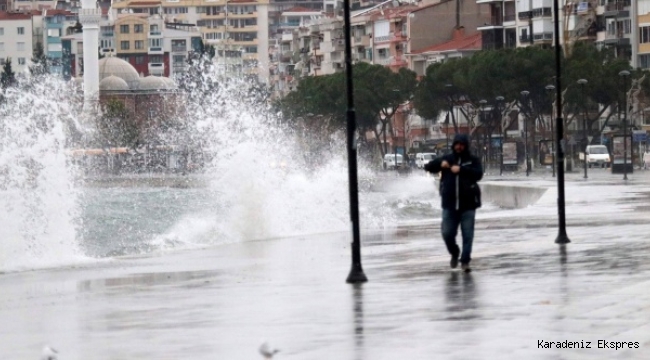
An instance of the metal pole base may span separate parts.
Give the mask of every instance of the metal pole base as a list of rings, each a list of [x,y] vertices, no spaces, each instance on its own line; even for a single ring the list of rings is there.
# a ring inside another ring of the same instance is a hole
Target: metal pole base
[[[347,283],[353,284],[360,283],[364,283],[368,281],[368,280],[362,269],[361,264],[353,264],[350,272],[347,279],[346,280]]]
[[[566,244],[571,242],[566,232],[560,232],[557,237],[555,241],[556,244]]]

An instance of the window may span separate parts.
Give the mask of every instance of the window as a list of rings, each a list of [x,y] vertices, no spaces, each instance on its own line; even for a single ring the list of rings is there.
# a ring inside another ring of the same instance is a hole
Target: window
[[[47,47],[47,51],[50,52],[58,52],[62,51],[62,44],[60,43],[56,44],[56,43],[52,44],[48,44]]]
[[[161,39],[150,39],[149,42],[149,46],[153,48],[154,47],[161,47]]]
[[[26,58],[22,57],[19,57],[18,60],[18,65],[25,65],[26,63]]]
[[[125,33],[129,33],[129,25],[120,25],[120,33],[127,34]]]
[[[25,42],[17,42],[16,47],[17,51],[25,51]]]
[[[78,42],[77,45],[77,54],[81,55],[82,53],[83,55],[83,44],[82,42]]]
[[[639,42],[642,43],[650,43],[650,26],[644,26],[639,29]]]
[[[172,59],[173,61],[174,66],[177,66],[185,64],[185,56],[183,55],[174,55]]]
[[[23,27],[18,27],[17,30],[17,34],[20,35],[24,35],[25,31],[25,28]]]
[[[121,50],[129,50],[130,48],[130,46],[129,41],[121,41],[120,46]]]
[[[60,37],[60,29],[48,29],[47,32],[47,36],[50,37]]]
[[[144,49],[144,41],[142,40],[136,40],[134,45],[135,49]]]
[[[0,27],[0,36],[3,36],[4,34],[4,28],[2,27]]]
[[[161,63],[163,62],[163,58],[162,55],[153,55],[149,57],[150,59],[149,63]]]
[[[134,33],[143,33],[144,27],[142,24],[135,24],[134,27]]]
[[[159,25],[150,25],[150,31],[153,32],[157,32],[159,31],[158,26]]]
[[[643,55],[639,55],[639,66],[642,68],[646,69],[650,68],[650,54],[641,54]]]
[[[6,61],[6,59],[4,58],[0,58],[0,65],[3,65],[1,66],[5,65]]]
[[[135,64],[138,65],[144,64],[144,56],[136,56],[135,59]]]
[[[186,52],[187,50],[186,44],[186,40],[171,40],[172,52]]]

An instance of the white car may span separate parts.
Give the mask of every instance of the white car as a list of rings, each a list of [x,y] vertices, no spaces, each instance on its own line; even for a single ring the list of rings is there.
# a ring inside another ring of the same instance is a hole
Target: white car
[[[590,168],[593,166],[605,167],[609,167],[610,163],[610,156],[607,147],[604,145],[589,145],[586,150],[587,162],[588,167]],[[585,158],[585,153],[580,151],[579,158],[584,164]]]
[[[416,156],[415,163],[416,167],[420,168],[421,169],[428,163],[436,157],[436,153],[417,153]]]
[[[386,154],[384,157],[384,164],[385,168],[390,169],[394,169],[397,167],[401,167],[403,164],[403,156],[400,154],[396,154],[392,153],[394,154]]]

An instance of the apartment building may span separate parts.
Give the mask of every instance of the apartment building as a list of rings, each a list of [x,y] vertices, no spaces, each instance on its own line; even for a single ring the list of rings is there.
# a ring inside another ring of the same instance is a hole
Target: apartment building
[[[118,14],[114,22],[103,22],[100,26],[100,47],[99,52],[104,56],[115,56],[127,62],[142,76],[161,76],[173,78],[187,71],[187,59],[191,51],[198,51],[202,40],[199,31],[182,30],[166,26],[161,15],[135,14]],[[77,33],[63,38],[64,47],[70,58],[65,73],[73,77],[81,76],[83,72],[83,38]]]
[[[61,39],[64,36],[70,35],[81,30],[77,15],[66,10],[46,9],[43,13],[43,27],[42,34],[43,38],[41,40],[46,55],[50,62],[49,70],[51,74],[63,75],[63,56],[64,56]]]
[[[29,13],[13,12],[0,12],[0,65],[4,65],[6,59],[11,59],[12,68],[15,73],[27,72],[33,51],[34,37],[34,28],[38,29],[41,18],[41,13],[37,11],[33,11]]]
[[[241,64],[250,75],[257,74],[259,80],[266,82],[268,78],[269,59],[268,52],[269,27],[268,16],[268,0],[178,0],[174,1],[146,0],[126,0],[113,3],[112,7],[114,15],[128,13],[137,14],[160,15],[165,23],[171,23],[178,27],[195,25],[204,41],[215,46],[217,50],[216,64],[225,67],[235,63]]]

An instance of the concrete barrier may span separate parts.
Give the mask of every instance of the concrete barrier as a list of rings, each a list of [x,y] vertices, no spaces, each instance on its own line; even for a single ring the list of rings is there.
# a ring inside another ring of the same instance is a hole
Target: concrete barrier
[[[502,184],[484,183],[481,184],[482,196],[482,201],[485,203],[491,203],[504,208],[524,208],[537,202],[544,194],[547,190],[547,188],[511,184]]]

